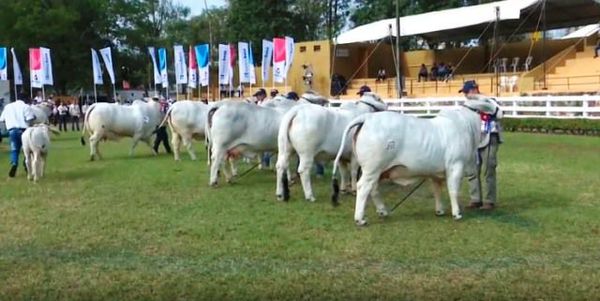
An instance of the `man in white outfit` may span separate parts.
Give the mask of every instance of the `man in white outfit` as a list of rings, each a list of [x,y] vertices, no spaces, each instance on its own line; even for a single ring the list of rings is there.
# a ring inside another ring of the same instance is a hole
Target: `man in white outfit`
[[[4,122],[8,131],[10,146],[10,161],[11,167],[9,173],[9,177],[14,177],[16,174],[22,143],[21,137],[26,128],[35,120],[35,115],[29,106],[23,101],[19,99],[10,103],[11,104],[6,105],[0,117],[0,122]]]

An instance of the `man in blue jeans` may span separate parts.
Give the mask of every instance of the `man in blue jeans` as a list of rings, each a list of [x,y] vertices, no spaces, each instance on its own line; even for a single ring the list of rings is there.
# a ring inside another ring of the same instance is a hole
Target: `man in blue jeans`
[[[35,116],[30,107],[21,100],[16,100],[7,105],[0,116],[0,122],[4,122],[8,131],[8,133],[10,144],[10,161],[11,167],[9,173],[9,177],[13,177],[16,175],[22,143],[21,136],[25,130],[34,120]]]

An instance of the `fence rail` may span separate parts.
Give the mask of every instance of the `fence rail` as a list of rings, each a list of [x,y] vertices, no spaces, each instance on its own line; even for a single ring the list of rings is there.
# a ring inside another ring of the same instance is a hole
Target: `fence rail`
[[[582,96],[553,96],[501,97],[495,98],[500,105],[504,113],[504,118],[544,118],[567,119],[575,118],[592,119],[600,119],[600,95],[584,95]],[[384,99],[389,109],[403,113],[418,116],[432,116],[438,113],[441,109],[459,106],[465,101],[465,97],[445,97],[443,98],[416,98],[394,99]],[[331,106],[338,106],[345,101],[331,100]]]

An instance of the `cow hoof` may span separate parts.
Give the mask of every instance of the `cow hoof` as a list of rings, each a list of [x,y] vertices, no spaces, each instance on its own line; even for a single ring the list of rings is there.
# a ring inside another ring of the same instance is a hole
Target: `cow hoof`
[[[95,160],[94,156],[91,156],[90,158],[90,162],[91,160],[92,162]]]
[[[349,191],[345,189],[341,189],[340,192],[340,193],[345,195],[349,193]]]
[[[379,216],[379,217],[384,218],[388,216],[389,214],[387,210],[378,210],[377,212]]]
[[[356,220],[355,222],[356,226],[361,227],[367,226],[367,224],[368,224],[366,220],[362,219],[364,220]]]
[[[436,210],[435,213],[436,216],[441,217],[439,216],[443,216],[445,215],[445,211],[443,210]]]
[[[218,187],[218,183],[216,182],[212,182],[214,183],[209,183],[209,186],[213,188],[214,188]]]
[[[307,202],[309,202],[313,203],[317,200],[314,198],[315,197],[306,199]]]
[[[34,180],[33,179],[33,177],[29,176],[26,178],[30,181]]]
[[[462,215],[460,214],[456,214],[458,215],[454,215],[453,217],[455,221],[458,221],[462,219]]]
[[[283,201],[284,200],[282,195],[278,195],[280,194],[276,195],[278,201]]]

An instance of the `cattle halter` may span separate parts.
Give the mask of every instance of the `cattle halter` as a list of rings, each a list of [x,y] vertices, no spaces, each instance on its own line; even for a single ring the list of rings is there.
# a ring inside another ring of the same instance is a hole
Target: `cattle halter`
[[[392,212],[398,207],[414,193],[426,180],[425,178],[423,179],[422,179],[420,183],[415,186],[406,196],[393,207],[390,211],[391,212]]]

